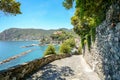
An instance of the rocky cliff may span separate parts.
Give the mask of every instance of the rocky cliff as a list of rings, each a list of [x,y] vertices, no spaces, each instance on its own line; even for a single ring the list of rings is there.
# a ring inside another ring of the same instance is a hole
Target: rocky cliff
[[[102,24],[98,26],[96,30],[96,39],[95,43],[92,44],[91,51],[88,51],[86,46],[85,52],[84,55],[84,56],[86,60],[91,66],[94,71],[97,72],[102,80],[120,80],[120,2],[118,1],[119,2],[115,2],[117,3],[111,6],[110,7],[107,13],[106,14],[106,20],[101,23]]]

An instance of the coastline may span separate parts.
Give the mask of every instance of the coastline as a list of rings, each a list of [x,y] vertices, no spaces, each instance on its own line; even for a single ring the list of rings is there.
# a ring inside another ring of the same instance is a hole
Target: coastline
[[[1,54],[1,58],[3,55],[3,59],[0,60],[0,67],[1,69],[0,70],[3,70],[16,65],[19,64],[26,62],[33,61],[31,60],[38,59],[40,57],[41,58],[42,57],[45,50],[49,44],[40,45],[39,43],[41,42],[31,41],[22,41],[24,42],[16,41],[0,41],[1,45],[1,46],[0,46],[2,50],[0,56]],[[30,52],[30,54],[26,53],[26,55],[27,55],[29,56],[25,57],[27,59],[22,59],[23,56],[24,58],[25,54],[22,55],[20,56],[17,55],[24,53],[25,51],[32,50],[30,49],[35,49],[35,50]],[[6,55],[10,55],[8,57],[4,58],[3,53],[2,55],[3,51]],[[59,45],[55,45],[56,49],[57,49],[58,52],[58,47],[56,47],[57,46]],[[18,61],[14,63],[16,64],[12,63],[12,62],[16,61]],[[21,60],[18,60],[19,57]],[[5,46],[2,46],[3,44]],[[15,49],[16,52],[14,52]],[[11,54],[6,54],[9,53]],[[14,46],[15,45],[17,46]],[[32,58],[29,58],[30,57]]]

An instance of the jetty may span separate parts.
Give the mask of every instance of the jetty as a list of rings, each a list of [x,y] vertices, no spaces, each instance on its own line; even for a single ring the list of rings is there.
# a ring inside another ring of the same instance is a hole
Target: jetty
[[[26,48],[35,46],[39,46],[39,44],[32,44],[30,45],[20,47],[22,48]]]
[[[0,62],[0,64],[4,64],[5,63],[10,62],[10,61],[22,56],[24,56],[24,55],[29,53],[33,51],[33,49],[32,49],[30,50],[29,50],[25,52],[19,54],[9,58]]]

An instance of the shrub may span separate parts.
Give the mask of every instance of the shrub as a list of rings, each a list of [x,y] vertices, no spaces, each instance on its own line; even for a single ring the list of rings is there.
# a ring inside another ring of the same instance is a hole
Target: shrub
[[[53,45],[49,45],[44,54],[44,56],[52,54],[56,54],[55,49]]]
[[[75,46],[75,42],[74,38],[69,38],[71,39],[68,39],[64,42],[72,48],[76,47]]]
[[[68,44],[64,43],[60,46],[60,52],[62,53],[66,53],[64,54],[69,53],[71,52],[71,48]]]
[[[72,48],[76,47],[75,46],[75,42],[74,38],[70,38],[70,39],[65,40],[61,46],[60,47],[60,52],[63,53],[70,53]]]

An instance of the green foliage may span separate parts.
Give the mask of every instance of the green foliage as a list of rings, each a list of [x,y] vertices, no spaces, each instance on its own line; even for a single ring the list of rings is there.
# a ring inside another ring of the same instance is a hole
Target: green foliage
[[[69,45],[65,43],[63,43],[60,47],[60,52],[62,53],[69,54],[71,51],[71,49],[70,45]]]
[[[72,1],[75,1],[76,3],[75,9],[76,8],[74,16],[71,19],[71,23],[74,27],[74,31],[81,37],[81,44],[83,48],[84,44],[85,39],[86,40],[88,44],[89,48],[91,43],[91,39],[92,37],[92,42],[95,42],[95,33],[96,35],[95,29],[105,18],[106,14],[105,14],[110,6],[112,4],[116,2],[118,0],[71,0],[71,1],[69,0],[64,0],[64,1],[66,5],[62,5],[66,8],[69,9],[73,6],[73,2]],[[87,41],[90,40],[89,42]]]
[[[4,12],[5,13],[9,13],[14,15],[19,14],[21,14],[20,9],[20,3],[18,2],[15,1],[17,0],[0,0],[0,10]]]
[[[86,35],[86,41],[88,48],[89,52],[90,51],[91,45],[91,36],[90,35]]]
[[[75,46],[75,42],[74,38],[70,38],[70,39],[65,40],[61,46],[60,47],[60,52],[63,53],[70,53],[72,48],[76,47]]]
[[[66,43],[66,45],[68,45],[72,48],[76,47],[75,46],[75,42],[74,38],[69,38],[71,39],[67,39],[64,43]]]
[[[49,45],[44,54],[44,56],[54,54],[56,54],[55,49],[53,45]]]
[[[66,9],[68,9],[72,8],[74,0],[64,0],[63,5],[64,7],[65,5]]]
[[[84,40],[85,42],[85,38],[81,36],[81,47],[83,48],[85,45]]]
[[[95,36],[96,32],[96,28],[92,28],[91,30],[91,34],[90,32],[91,36],[92,42],[95,42],[95,38],[96,34]]]

